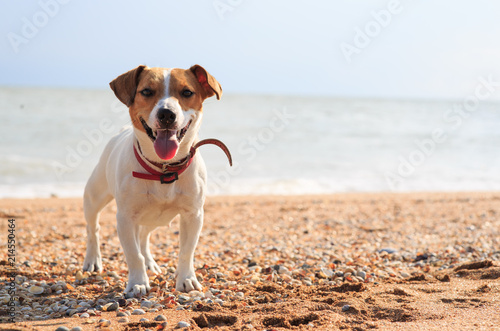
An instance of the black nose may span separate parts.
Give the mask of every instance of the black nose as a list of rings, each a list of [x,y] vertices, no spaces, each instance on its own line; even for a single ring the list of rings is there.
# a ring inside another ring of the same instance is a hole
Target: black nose
[[[157,116],[160,123],[166,126],[170,126],[171,124],[175,122],[176,118],[176,114],[172,111],[170,109],[164,108],[162,108],[158,110]]]

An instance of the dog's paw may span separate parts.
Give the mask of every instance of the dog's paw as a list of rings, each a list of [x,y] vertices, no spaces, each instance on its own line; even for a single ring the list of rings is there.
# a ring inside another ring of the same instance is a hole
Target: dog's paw
[[[88,254],[85,258],[83,266],[83,271],[94,272],[102,272],[103,269],[102,264],[102,260],[100,256],[88,256]]]
[[[161,269],[156,262],[152,259],[148,260],[146,260],[145,263],[146,269],[149,270],[155,274],[161,274]]]
[[[147,294],[150,289],[148,277],[144,269],[143,271],[137,271],[129,275],[128,283],[126,288],[124,292],[126,297],[129,298],[136,297],[140,297]]]
[[[193,272],[191,276],[183,277],[177,276],[176,287],[176,291],[187,292],[191,292],[189,291],[196,290],[200,291],[202,290],[202,286],[199,282]]]
[[[150,289],[150,288],[149,284],[133,284],[129,282],[129,284],[125,290],[124,294],[126,298],[130,298],[137,297],[135,298],[141,297],[147,294]]]

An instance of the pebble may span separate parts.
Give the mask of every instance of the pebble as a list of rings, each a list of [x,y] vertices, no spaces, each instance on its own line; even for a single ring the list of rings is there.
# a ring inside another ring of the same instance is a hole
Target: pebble
[[[118,317],[124,317],[129,316],[127,313],[120,311],[118,311],[116,315]]]
[[[80,316],[80,318],[88,318],[91,316],[87,313],[82,313]]]
[[[154,320],[157,321],[167,321],[167,318],[163,315],[159,315],[155,317]]]
[[[111,321],[103,319],[101,320],[100,320],[98,324],[99,324],[100,327],[109,327],[111,325]]]
[[[83,331],[83,329],[79,326],[75,326],[77,327],[74,327],[70,330],[73,331]]]
[[[349,305],[345,305],[342,307],[342,311],[345,312],[349,310],[350,308],[350,306]]]
[[[129,321],[130,320],[126,317],[123,317],[117,320],[119,321],[117,322],[122,323],[128,323]]]
[[[188,301],[192,298],[190,297],[182,294],[178,296],[178,300],[182,302],[182,301],[186,302],[184,301]]]
[[[153,307],[154,303],[148,300],[145,300],[141,302],[141,307],[148,308],[148,309],[152,307]]]
[[[331,270],[326,268],[321,268],[320,273],[320,274],[324,275],[324,278],[331,278],[334,274],[335,273]]]
[[[137,309],[133,310],[131,314],[134,315],[144,315],[145,313],[145,311],[141,309]]]
[[[392,248],[381,248],[383,249],[379,250],[379,253],[385,252],[389,254],[392,254],[397,252],[397,250]]]
[[[142,318],[138,321],[142,323],[142,322],[146,322],[150,321],[146,318]]]
[[[180,321],[179,323],[178,321],[177,328],[186,328],[191,326],[190,323],[184,321]]]
[[[44,288],[43,287],[34,285],[35,286],[31,286],[28,291],[29,291],[29,293],[37,295],[42,294],[44,292]]]
[[[59,327],[54,331],[70,331],[70,329],[64,326],[61,326]]]
[[[83,279],[84,279],[83,274],[81,271],[78,271],[75,276],[75,279],[79,281]]]
[[[361,278],[363,279],[361,280],[365,280],[366,278],[366,272],[360,270],[356,272],[356,276],[357,276]]]
[[[103,309],[103,311],[115,311],[117,310],[119,306],[118,302],[111,302],[106,304],[102,307]]]

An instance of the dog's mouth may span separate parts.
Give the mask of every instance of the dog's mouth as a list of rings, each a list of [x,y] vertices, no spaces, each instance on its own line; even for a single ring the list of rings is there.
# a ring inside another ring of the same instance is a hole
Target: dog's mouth
[[[188,130],[193,120],[190,120],[186,126],[179,130],[161,129],[157,129],[156,132],[150,127],[147,124],[144,119],[140,118],[142,124],[146,132],[154,144],[155,151],[158,156],[159,157],[164,160],[169,160],[173,158],[176,154],[180,143]]]

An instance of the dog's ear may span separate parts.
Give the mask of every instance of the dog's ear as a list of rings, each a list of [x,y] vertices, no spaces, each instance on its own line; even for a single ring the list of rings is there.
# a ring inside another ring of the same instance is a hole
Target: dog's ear
[[[219,101],[222,95],[222,90],[221,86],[216,79],[207,72],[204,68],[199,65],[193,65],[190,69],[193,73],[202,87],[206,94],[207,99],[215,94]]]
[[[141,65],[136,68],[129,71],[119,76],[109,83],[111,88],[114,92],[117,98],[129,108],[133,103],[136,92],[137,86],[139,82],[139,77],[141,73],[146,67],[145,65]]]

